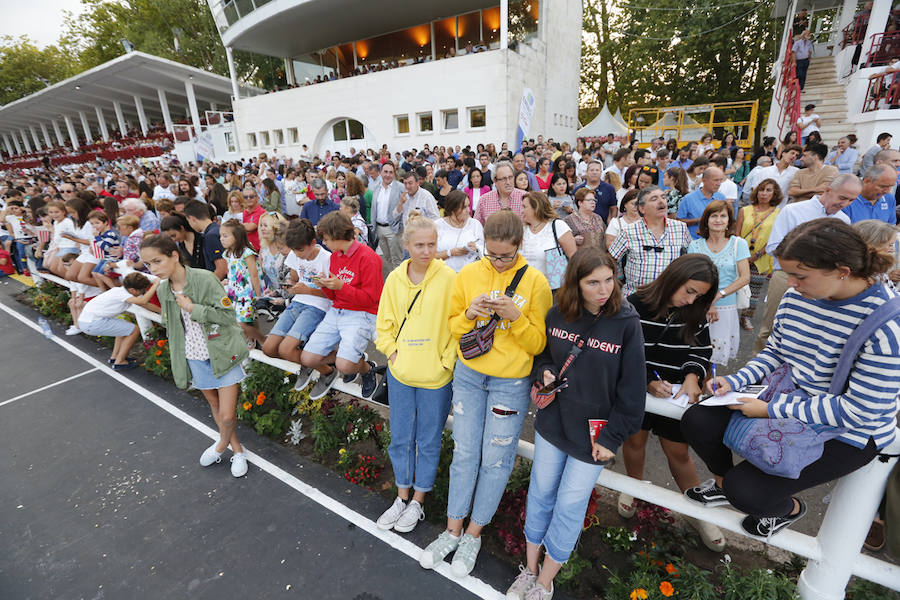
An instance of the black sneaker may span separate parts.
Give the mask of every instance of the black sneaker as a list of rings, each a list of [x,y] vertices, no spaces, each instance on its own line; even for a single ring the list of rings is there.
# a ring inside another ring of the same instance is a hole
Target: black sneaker
[[[804,516],[807,512],[807,507],[806,503],[799,499],[797,499],[800,508],[798,514],[784,517],[765,517],[747,516],[742,520],[741,525],[745,532],[749,535],[757,537],[766,538],[770,537],[790,525]]]
[[[710,479],[698,485],[683,492],[685,496],[688,500],[706,507],[713,507],[730,504],[723,490],[723,489],[717,486],[714,479]]]
[[[366,399],[371,398],[377,387],[377,381],[376,364],[371,361],[367,361],[371,369],[366,373],[362,375],[361,390],[361,396]]]
[[[310,393],[310,399],[316,400],[325,396],[331,388],[339,373],[336,368],[332,367],[331,373],[327,374],[320,374]]]
[[[347,374],[342,376],[342,381],[346,384],[350,384],[356,381],[359,375],[358,373],[353,373],[351,374]],[[363,357],[366,362],[368,362],[368,356],[365,352]]]

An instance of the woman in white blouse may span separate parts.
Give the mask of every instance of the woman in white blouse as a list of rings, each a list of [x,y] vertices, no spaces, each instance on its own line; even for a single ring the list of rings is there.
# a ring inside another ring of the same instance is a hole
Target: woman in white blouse
[[[621,231],[628,225],[637,221],[641,218],[637,208],[637,198],[639,189],[628,190],[619,203],[618,216],[610,220],[606,229],[606,246],[609,247],[615,240]]]
[[[563,221],[559,219],[546,194],[542,192],[528,192],[525,197],[523,204],[525,225],[521,253],[531,267],[538,269],[546,276],[547,272],[546,251],[556,248],[558,242],[559,246],[569,259],[577,250],[577,244],[569,226]]]
[[[446,197],[444,207],[446,216],[435,221],[438,233],[437,252],[436,257],[444,260],[446,264],[458,272],[467,264],[479,259],[483,250],[484,244],[483,225],[477,220],[470,217],[469,206],[469,198],[466,193],[460,190],[452,190]]]

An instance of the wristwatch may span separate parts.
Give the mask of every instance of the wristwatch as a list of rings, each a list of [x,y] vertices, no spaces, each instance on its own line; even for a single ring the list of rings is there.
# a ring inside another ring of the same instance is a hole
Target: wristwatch
[[[719,289],[718,292],[718,293],[723,299],[726,295],[723,289]]]

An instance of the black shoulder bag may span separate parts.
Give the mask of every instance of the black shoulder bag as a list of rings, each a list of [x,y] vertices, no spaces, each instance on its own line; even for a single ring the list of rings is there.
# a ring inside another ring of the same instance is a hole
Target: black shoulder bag
[[[489,322],[482,327],[477,327],[461,336],[459,342],[460,351],[463,357],[468,360],[478,357],[488,352],[492,348],[494,333],[501,318],[496,312],[491,315]],[[516,272],[510,284],[505,291],[505,295],[511,298],[514,296],[516,289],[528,267],[527,263]]]

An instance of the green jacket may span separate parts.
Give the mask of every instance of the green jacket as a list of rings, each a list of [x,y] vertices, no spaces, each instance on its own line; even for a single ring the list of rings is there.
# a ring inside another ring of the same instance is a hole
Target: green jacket
[[[186,267],[187,277],[184,293],[193,303],[191,318],[202,325],[207,338],[207,344],[213,374],[217,377],[224,375],[235,365],[247,358],[249,351],[236,317],[232,303],[221,284],[212,272]],[[181,388],[186,388],[190,379],[190,371],[185,354],[185,335],[180,310],[168,280],[163,280],[159,285],[157,293],[162,309],[162,321],[168,332],[172,372],[176,385]]]

